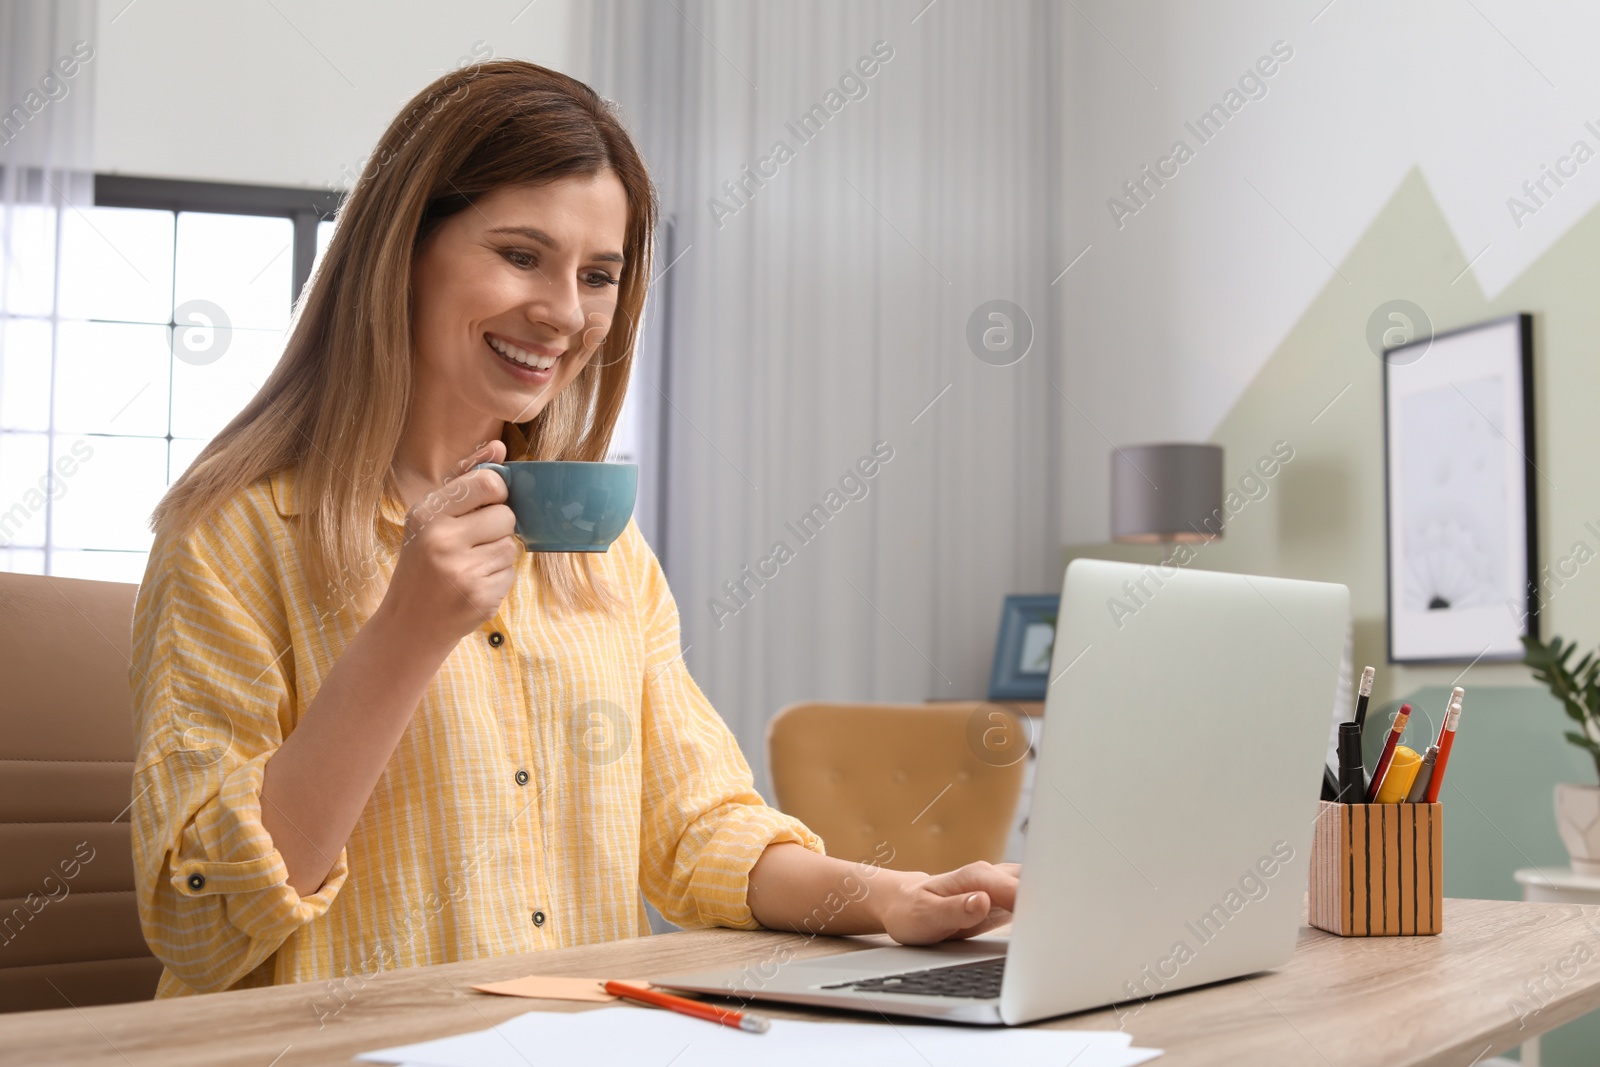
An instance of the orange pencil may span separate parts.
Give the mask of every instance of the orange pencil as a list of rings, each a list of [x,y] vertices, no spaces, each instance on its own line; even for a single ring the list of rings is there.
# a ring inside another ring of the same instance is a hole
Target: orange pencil
[[[605,991],[620,998],[674,1011],[697,1018],[754,1033],[766,1033],[770,1027],[770,1021],[764,1017],[732,1010],[613,980],[604,982]]]
[[[1411,705],[1407,703],[1402,705],[1397,714],[1379,760],[1374,770],[1365,798],[1366,803],[1373,803],[1391,764],[1395,748],[1406,727],[1411,710]]]
[[[1451,702],[1441,730],[1437,744],[1439,749],[1434,768],[1425,797],[1425,803],[1436,803],[1457,730],[1462,706],[1462,691],[1458,689]]]

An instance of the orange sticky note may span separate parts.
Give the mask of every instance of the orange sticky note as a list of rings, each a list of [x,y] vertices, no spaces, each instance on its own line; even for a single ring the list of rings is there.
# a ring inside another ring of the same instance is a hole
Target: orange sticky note
[[[606,979],[547,976],[526,976],[513,980],[475,985],[473,989],[487,993],[531,998],[593,1002],[609,1002],[618,999],[602,989]]]

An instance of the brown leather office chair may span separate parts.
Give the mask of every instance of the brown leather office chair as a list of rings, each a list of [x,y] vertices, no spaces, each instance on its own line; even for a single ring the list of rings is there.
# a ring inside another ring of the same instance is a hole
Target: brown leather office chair
[[[798,818],[822,837],[830,855],[900,870],[946,871],[977,860],[1001,862],[1019,797],[1031,734],[1026,718],[1010,706],[973,701],[906,705],[803,703],[784,708],[770,721],[767,753],[778,807]]]
[[[57,1008],[152,998],[161,969],[142,937],[135,899],[129,821],[134,748],[128,666],[134,585],[0,573],[0,858],[0,1011]]]

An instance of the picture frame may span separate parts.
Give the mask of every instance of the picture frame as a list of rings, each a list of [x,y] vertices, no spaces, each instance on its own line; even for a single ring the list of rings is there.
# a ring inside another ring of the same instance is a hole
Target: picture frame
[[[1051,659],[1059,610],[1059,594],[1011,594],[1004,598],[987,695],[988,701],[1043,701],[1049,684]]]
[[[1386,348],[1383,357],[1388,660],[1392,663],[1462,663],[1522,660],[1522,636],[1538,636],[1536,493],[1541,475],[1536,464],[1533,389],[1533,319],[1529,313],[1517,313]]]

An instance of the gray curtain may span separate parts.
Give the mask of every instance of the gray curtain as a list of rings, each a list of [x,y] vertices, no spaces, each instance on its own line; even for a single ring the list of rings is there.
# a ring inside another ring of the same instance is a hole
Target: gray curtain
[[[1070,258],[1057,238],[1058,92],[1048,54],[1057,16],[1045,2],[773,2],[742,0],[596,0],[589,12],[590,81],[623,108],[652,168],[672,231],[651,292],[658,339],[633,386],[652,398],[657,418],[645,463],[658,469],[660,497],[648,528],[678,600],[690,669],[737,735],[763,784],[765,724],[782,705],[804,699],[913,701],[983,696],[1004,593],[1058,591],[1062,568],[1059,374],[1051,284]]]
[[[54,472],[58,453],[53,412],[30,410],[3,395],[8,384],[50,376],[53,409],[55,339],[59,323],[58,256],[63,219],[73,210],[94,204],[92,130],[97,12],[94,0],[0,0],[0,416],[0,431],[25,429],[46,435],[46,471]],[[36,509],[36,494],[0,502],[0,567],[49,572],[49,553],[26,552],[18,561],[6,549],[18,540],[34,541],[40,511],[47,539],[56,485],[52,485]],[[0,468],[10,467],[15,478],[21,456],[34,457],[33,449],[8,447],[21,438],[0,432]],[[50,362],[46,367],[17,365],[23,360]],[[30,340],[25,349],[17,340],[26,332]],[[49,343],[40,343],[41,331],[48,331]],[[36,490],[30,471],[26,487]]]

